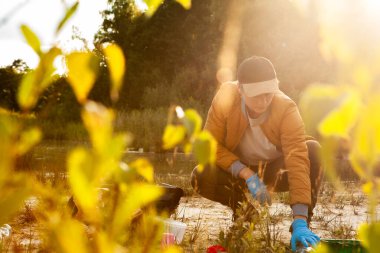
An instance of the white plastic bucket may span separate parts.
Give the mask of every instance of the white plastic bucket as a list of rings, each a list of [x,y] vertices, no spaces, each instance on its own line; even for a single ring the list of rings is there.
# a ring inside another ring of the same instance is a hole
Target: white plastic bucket
[[[164,219],[164,233],[169,233],[174,235],[176,240],[177,244],[181,243],[183,239],[187,226],[185,223],[178,221],[170,219],[166,219],[165,221]]]

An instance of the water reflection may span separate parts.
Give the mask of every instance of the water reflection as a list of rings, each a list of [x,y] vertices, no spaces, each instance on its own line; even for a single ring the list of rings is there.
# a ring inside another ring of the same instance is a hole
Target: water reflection
[[[154,166],[156,182],[163,182],[176,185],[185,188],[185,189],[190,187],[190,174],[196,163],[192,155],[186,155],[182,153],[163,153],[143,152],[139,151],[126,151],[123,160],[128,163],[138,158],[145,158]],[[63,142],[47,142],[37,146],[29,153],[18,160],[16,165],[17,169],[43,173],[45,178],[55,177],[66,178],[66,158],[70,150],[79,146],[88,146],[90,145],[85,143]]]

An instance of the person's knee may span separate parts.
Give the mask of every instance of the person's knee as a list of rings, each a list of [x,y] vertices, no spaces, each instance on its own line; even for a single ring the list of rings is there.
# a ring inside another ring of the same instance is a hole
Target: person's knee
[[[308,149],[308,154],[310,162],[310,163],[315,164],[320,164],[321,158],[320,160],[321,146],[318,141],[314,140],[309,140],[305,142],[307,143],[306,144]]]
[[[310,162],[310,177],[312,181],[312,185],[319,185],[323,177],[324,171],[320,157],[321,150],[321,146],[318,141],[312,140],[310,140],[306,142],[308,149],[309,158]]]
[[[308,149],[309,154],[314,154],[318,155],[321,149],[321,146],[319,142],[315,140],[308,140],[307,142],[306,140],[306,144]]]

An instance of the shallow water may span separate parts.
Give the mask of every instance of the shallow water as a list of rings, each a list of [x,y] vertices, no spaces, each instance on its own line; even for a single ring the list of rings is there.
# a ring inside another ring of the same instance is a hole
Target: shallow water
[[[37,146],[21,161],[20,160],[19,168],[32,170],[59,171],[66,171],[66,160],[68,153],[76,147],[83,146],[88,147],[89,143],[63,142],[46,142],[48,143],[43,143]],[[131,151],[126,150],[124,153],[123,160],[128,163],[138,158],[144,158],[151,162],[154,167],[157,174],[181,174],[179,175],[189,174],[196,165],[194,158],[190,155],[186,155],[182,153],[174,153],[170,152],[162,153]]]

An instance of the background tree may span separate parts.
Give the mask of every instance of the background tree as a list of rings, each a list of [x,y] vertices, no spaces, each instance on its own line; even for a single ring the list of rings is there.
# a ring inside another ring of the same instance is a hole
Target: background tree
[[[318,82],[324,82],[332,78],[333,74],[333,69],[325,61],[320,53],[319,48],[320,39],[318,27],[313,19],[302,15],[290,1],[272,0],[273,1],[258,0],[256,1],[248,1],[246,10],[246,14],[242,22],[243,26],[239,57],[238,55],[239,62],[248,56],[253,55],[261,55],[269,58],[275,65],[281,88],[289,95],[297,100],[301,91],[311,83]]]
[[[26,63],[21,59],[15,59],[11,65],[0,68],[0,107],[13,111],[19,111],[20,109],[17,103],[16,96],[17,89],[20,82],[23,76],[29,69]]]
[[[143,108],[155,106],[167,106],[171,103],[180,102],[190,97],[195,98],[205,104],[209,102],[209,90],[214,90],[216,82],[215,76],[216,70],[216,60],[221,40],[222,26],[221,27],[222,18],[220,14],[224,8],[223,1],[204,1],[198,0],[192,1],[192,8],[187,11],[174,0],[166,0],[151,19],[147,19],[144,15],[140,15],[131,1],[112,1],[111,11],[104,11],[104,22],[94,41],[114,41],[122,47],[127,59],[127,72],[125,76],[125,84],[120,105],[130,108]],[[162,99],[150,97],[153,93]],[[144,95],[148,94],[149,98],[143,99]]]

